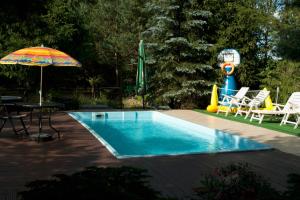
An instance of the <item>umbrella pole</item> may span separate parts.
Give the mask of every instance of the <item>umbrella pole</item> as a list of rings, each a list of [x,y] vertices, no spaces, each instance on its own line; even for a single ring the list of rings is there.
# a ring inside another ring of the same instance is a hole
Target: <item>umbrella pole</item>
[[[143,81],[143,88],[142,97],[143,109],[145,109],[145,91],[146,93],[145,88],[145,69],[144,71],[145,66],[143,66],[143,77],[142,75]]]
[[[144,97],[144,93],[143,91],[142,99],[143,109],[145,109],[145,102]]]
[[[145,62],[143,58],[143,77],[142,75],[143,79],[143,93],[142,97],[143,101],[143,109],[145,109],[145,101],[146,87],[146,81],[145,66]]]
[[[43,68],[41,65],[40,78],[40,88],[39,95],[40,93],[40,98],[39,103],[41,107],[42,104],[42,89],[43,75]]]

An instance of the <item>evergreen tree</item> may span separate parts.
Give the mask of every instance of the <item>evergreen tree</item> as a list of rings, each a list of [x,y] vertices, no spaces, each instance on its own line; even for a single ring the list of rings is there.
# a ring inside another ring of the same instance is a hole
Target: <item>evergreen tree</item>
[[[149,89],[152,100],[156,99],[167,103],[173,108],[177,108],[190,105],[194,105],[199,103],[199,98],[207,95],[211,89],[213,74],[212,68],[208,63],[210,55],[208,50],[210,46],[205,39],[205,27],[207,23],[207,19],[212,15],[209,11],[202,10],[196,0],[172,0],[168,1],[158,0],[154,0],[146,4],[146,10],[151,17],[147,25],[147,30],[143,33],[143,37],[146,44],[146,58],[148,66],[148,72],[151,76]]]

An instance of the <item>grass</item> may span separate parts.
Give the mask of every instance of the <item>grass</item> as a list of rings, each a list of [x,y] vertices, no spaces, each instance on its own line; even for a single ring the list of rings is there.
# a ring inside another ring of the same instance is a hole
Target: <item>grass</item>
[[[224,113],[220,113],[218,116],[216,113],[211,113],[205,110],[197,109],[195,111],[205,114],[217,117],[246,124],[250,124],[256,126],[272,130],[281,132],[300,137],[300,128],[294,129],[294,125],[288,124],[280,126],[280,122],[282,117],[277,118],[269,116],[265,117],[262,123],[260,125],[257,120],[250,122],[250,118],[246,119],[243,118],[245,117],[240,116],[234,117],[234,115],[232,114],[230,114],[226,117]]]

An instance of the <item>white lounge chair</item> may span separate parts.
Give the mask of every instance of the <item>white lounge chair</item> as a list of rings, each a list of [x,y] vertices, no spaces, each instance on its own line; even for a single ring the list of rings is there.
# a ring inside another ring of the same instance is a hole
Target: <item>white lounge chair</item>
[[[293,124],[295,125],[294,128],[295,129],[299,126],[300,122],[300,109],[295,109],[291,111],[286,113],[283,118],[280,124],[280,125],[290,123],[288,124]],[[295,121],[289,121],[289,119],[290,115],[294,115],[295,117]]]
[[[280,125],[289,123],[295,125],[294,128],[297,128],[300,122],[300,92],[294,92],[289,98],[286,104],[285,105],[279,104],[272,104],[275,106],[275,110],[252,110],[252,115],[250,121],[253,121],[254,119],[259,121],[259,124],[261,124],[263,120],[265,115],[273,115],[278,116],[283,115]],[[290,115],[294,115],[296,119],[295,121],[289,121]]]
[[[248,117],[252,110],[258,110],[259,107],[269,95],[270,91],[264,90],[260,90],[258,94],[252,99],[245,96],[242,101],[241,103],[238,103],[238,107],[237,111],[235,115],[235,117],[238,115],[243,115],[244,112],[246,114],[245,119]]]
[[[249,89],[249,87],[242,87],[234,96],[230,96],[225,94],[221,102],[219,102],[219,105],[217,113],[218,115],[220,112],[224,112],[226,113],[225,115],[227,116],[229,112],[232,108],[234,106],[238,107],[238,103],[242,101],[242,100],[245,96]],[[224,107],[221,108],[221,106],[226,106],[226,110],[223,110]]]

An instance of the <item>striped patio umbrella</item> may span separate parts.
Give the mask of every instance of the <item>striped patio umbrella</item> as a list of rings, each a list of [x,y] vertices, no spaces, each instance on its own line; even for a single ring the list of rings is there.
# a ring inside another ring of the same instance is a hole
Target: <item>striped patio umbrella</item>
[[[40,77],[40,90],[39,92],[40,96],[40,100],[39,102],[41,106],[42,104],[42,93],[43,71],[43,67],[51,65],[54,66],[62,67],[66,66],[79,67],[82,65],[79,62],[67,54],[58,50],[52,48],[44,47],[43,45],[39,47],[31,47],[18,50],[0,59],[0,64],[17,64],[31,66],[39,66],[41,70]]]

